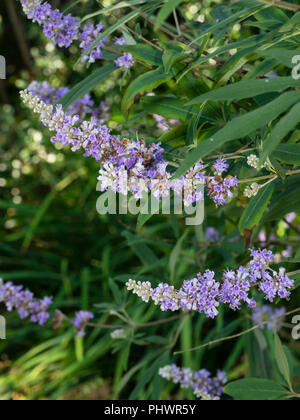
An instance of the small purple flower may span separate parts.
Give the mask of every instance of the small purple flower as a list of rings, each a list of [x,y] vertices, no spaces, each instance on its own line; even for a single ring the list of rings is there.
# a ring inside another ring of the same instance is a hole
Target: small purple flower
[[[183,311],[184,310],[193,310],[205,313],[207,317],[214,319],[218,314],[218,310],[219,304],[218,299],[220,295],[220,283],[214,279],[215,273],[211,271],[207,270],[203,276],[200,272],[197,276],[197,278],[184,282],[183,287],[178,291],[179,299],[179,303]]]
[[[123,36],[119,38],[116,38],[114,42],[116,44],[114,45],[124,46],[122,45],[127,45],[127,41],[125,37]]]
[[[89,61],[87,62],[94,63],[97,59],[101,59],[103,54],[101,49],[108,38],[105,38],[97,43],[97,44],[88,54],[87,51],[100,36],[104,28],[103,24],[99,24],[95,27],[92,23],[87,23],[80,35],[81,44],[80,42],[80,47],[82,50],[83,54],[86,53],[81,60],[84,62]]]
[[[248,296],[251,288],[251,284],[249,280],[249,274],[248,270],[244,267],[240,267],[236,272],[232,271],[228,271],[224,273],[224,282],[222,286],[221,293],[220,302],[229,304],[230,308],[234,310],[240,310],[242,302],[247,303],[250,308],[256,308],[256,302]]]
[[[229,168],[229,165],[228,165],[226,160],[222,159],[218,159],[213,166],[215,170],[215,174],[218,175],[222,175],[223,172],[227,172]]]
[[[288,299],[292,293],[288,290],[293,288],[295,284],[294,280],[291,280],[286,274],[286,269],[281,267],[279,270],[279,273],[273,271],[272,275],[268,272],[265,273],[262,280],[259,285],[259,289],[265,294],[265,298],[272,303],[277,296],[283,299]]]
[[[131,53],[125,53],[125,54],[116,60],[115,59],[115,63],[117,67],[126,69],[130,69],[134,63],[134,58]]]
[[[94,318],[94,316],[91,312],[85,311],[80,311],[75,314],[75,320],[74,318],[73,324],[75,327],[77,331],[78,336],[83,337],[85,336],[85,329],[90,320]]]
[[[213,241],[218,242],[220,240],[220,236],[218,231],[214,228],[212,227],[208,227],[206,231],[206,239],[209,241]]]

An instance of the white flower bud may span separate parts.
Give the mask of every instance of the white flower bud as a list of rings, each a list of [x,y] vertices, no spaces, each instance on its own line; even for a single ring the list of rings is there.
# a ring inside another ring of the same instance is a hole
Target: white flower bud
[[[246,188],[244,192],[244,196],[248,198],[251,198],[257,195],[261,187],[259,184],[255,183],[254,183],[249,187],[250,186],[246,187]]]

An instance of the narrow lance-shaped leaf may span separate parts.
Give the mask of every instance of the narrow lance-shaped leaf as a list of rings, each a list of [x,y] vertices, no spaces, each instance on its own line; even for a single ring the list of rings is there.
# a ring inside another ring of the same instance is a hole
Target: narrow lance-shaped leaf
[[[268,206],[273,194],[274,188],[274,182],[264,187],[258,192],[257,196],[253,197],[244,212],[242,216],[239,224],[239,228],[242,233],[246,229],[251,229],[255,226],[259,224]]]
[[[159,66],[162,65],[162,52],[159,50],[147,44],[143,44],[139,43],[140,44],[132,45],[123,45],[121,49],[127,52],[129,52],[137,59],[141,61],[155,66]]]
[[[176,265],[177,265],[180,255],[182,247],[182,245],[186,237],[189,232],[189,230],[186,230],[184,234],[182,236],[177,242],[171,253],[169,262],[170,272],[171,283],[172,285],[175,278]]]
[[[272,156],[282,162],[287,164],[296,165],[300,166],[300,144],[280,144],[273,153]]]
[[[292,108],[290,112],[281,119],[273,129],[268,137],[263,144],[263,150],[260,157],[260,163],[265,162],[266,158],[273,152],[288,133],[296,127],[300,120],[300,102]]]
[[[183,121],[188,121],[192,118],[197,117],[198,113],[197,109],[191,107],[189,108],[185,108],[182,102],[175,98],[160,96],[148,97],[148,96],[141,99],[142,106],[150,113],[160,115],[168,119],[173,119]]]
[[[287,390],[277,383],[270,380],[251,378],[240,380],[230,383],[224,388],[224,392],[229,395],[239,400],[244,400],[253,401],[257,400],[261,401],[268,400],[268,401],[281,400],[284,396],[288,394]]]
[[[253,111],[236,118],[227,123],[227,125],[210,138],[205,140],[198,145],[198,147],[192,150],[180,166],[176,172],[175,177],[179,177],[184,174],[195,164],[202,158],[208,155],[214,151],[221,148],[225,144],[230,141],[245,137],[259,128],[263,127],[268,122],[273,120],[292,106],[296,102],[300,101],[300,92],[296,91],[297,92],[287,92],[269,103]]]
[[[157,17],[155,25],[156,29],[160,27],[168,18],[173,11],[174,10],[182,3],[183,3],[184,0],[166,0],[166,2],[164,5],[160,10],[157,16]]]
[[[280,194],[275,197],[272,201],[270,206],[270,210],[265,216],[263,222],[275,220],[279,220],[289,213],[293,212],[300,213],[300,190],[299,186],[300,178],[299,176],[295,176],[289,179],[295,178],[295,183],[290,187],[285,187],[285,190]]]
[[[272,79],[256,80],[250,80],[242,81],[222,87],[218,89],[213,90],[198,97],[186,104],[189,105],[199,104],[207,100],[212,100],[217,101],[224,100],[229,101],[238,100],[242,99],[249,98],[266,93],[273,92],[280,92],[289,88],[294,87],[300,87],[300,80],[296,80],[291,77],[277,77]]]
[[[291,381],[289,363],[280,339],[277,333],[275,333],[275,339],[274,337],[275,343],[275,355],[277,364],[281,373],[285,379],[292,393],[293,390]]]
[[[146,3],[148,1],[146,0],[132,0],[130,1],[122,1],[112,6],[105,8],[102,9],[98,11],[85,16],[81,21],[81,23],[82,23],[97,16],[105,14],[108,14],[116,10],[123,9],[121,8],[126,8],[137,5]]]
[[[105,79],[112,73],[117,69],[112,63],[102,67],[98,70],[93,73],[73,87],[59,102],[65,110],[71,105],[78,99],[82,98],[85,94],[89,93],[92,89]]]
[[[86,55],[87,55],[102,41],[121,27],[125,24],[132,20],[148,9],[152,7],[153,7],[154,4],[159,4],[156,2],[150,1],[145,5],[131,12],[124,16],[102,33],[90,46],[82,55],[81,58]]]
[[[172,73],[166,74],[163,67],[157,69],[146,73],[140,76],[130,84],[123,98],[122,103],[122,110],[124,115],[128,114],[130,109],[134,103],[135,97],[139,94],[143,94],[151,91],[172,78]]]

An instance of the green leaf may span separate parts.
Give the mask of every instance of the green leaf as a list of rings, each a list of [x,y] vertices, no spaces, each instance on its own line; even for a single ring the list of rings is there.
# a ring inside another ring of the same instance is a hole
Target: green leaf
[[[82,98],[85,94],[89,93],[93,88],[106,79],[112,73],[116,70],[115,64],[109,64],[102,67],[83,80],[72,88],[69,93],[64,96],[59,102],[65,110],[71,105],[78,99]]]
[[[153,215],[154,214],[144,214],[140,213],[138,216],[137,225],[137,229],[138,231],[141,230],[141,229],[145,224]]]
[[[282,118],[273,129],[267,139],[263,143],[263,150],[260,156],[260,161],[261,163],[266,161],[267,157],[271,155],[271,154],[290,131],[299,123],[300,119],[300,102],[291,109],[289,113]]]
[[[280,400],[284,396],[288,394],[287,390],[277,383],[273,381],[262,379],[250,378],[236,381],[229,384],[224,388],[224,392],[232,397],[241,400],[256,401],[269,401]]]
[[[162,57],[165,70],[166,74],[170,72],[174,64],[183,60],[187,58],[188,57],[181,49],[175,50],[177,49],[168,49],[170,48],[166,49]]]
[[[222,20],[222,21],[210,26],[208,29],[203,31],[201,35],[195,39],[194,39],[192,43],[196,43],[201,39],[207,34],[209,33],[213,33],[231,25],[238,23],[240,21],[244,20],[254,14],[259,10],[261,6],[257,4],[257,5],[239,11],[233,14],[227,18]]]
[[[182,247],[182,245],[186,237],[189,232],[189,230],[187,229],[180,239],[177,242],[171,253],[169,263],[170,272],[171,284],[173,284],[175,277],[175,272],[177,263],[178,263]]]
[[[146,73],[140,76],[130,84],[123,98],[122,103],[122,110],[124,115],[128,115],[129,112],[134,103],[135,97],[140,94],[141,95],[145,93],[150,92],[162,84],[168,81],[172,78],[172,73],[166,74],[164,70],[163,65],[157,69]]]
[[[292,382],[292,379],[290,376],[290,372],[289,363],[283,347],[280,339],[277,333],[275,333],[275,354],[276,360],[279,370],[285,379],[290,388],[291,392],[293,392],[291,380]]]
[[[170,15],[184,0],[166,0],[165,4],[164,5],[160,10],[157,16],[156,22],[155,25],[156,29],[157,29],[164,24],[163,23],[167,20]]]
[[[153,265],[158,263],[158,259],[152,250],[146,245],[144,240],[135,235],[130,232],[125,231],[123,235],[124,235],[127,240],[128,244],[131,248],[132,250],[137,256],[144,265],[149,266]]]
[[[88,54],[102,41],[106,38],[108,37],[114,32],[120,28],[125,24],[137,17],[155,4],[157,5],[157,2],[149,1],[147,5],[136,9],[119,19],[118,20],[115,24],[109,26],[108,29],[103,32],[90,46],[82,55],[81,58]]]
[[[105,14],[110,14],[112,11],[137,5],[146,3],[148,1],[146,0],[133,0],[129,1],[122,1],[115,5],[105,8],[102,9],[94,13],[92,13],[84,17],[81,21],[81,23],[85,22],[85,21],[100,15]]]
[[[258,192],[257,196],[253,197],[244,212],[240,220],[239,228],[242,233],[245,229],[251,230],[253,227],[258,225],[262,218],[268,206],[273,194],[274,188],[274,182],[264,187]]]
[[[291,106],[300,99],[300,91],[294,92],[287,92],[265,105],[253,111],[238,117],[228,122],[226,126],[220,130],[212,137],[201,142],[196,149],[193,149],[180,166],[176,172],[175,177],[178,178],[183,175],[202,158],[208,155],[214,151],[221,148],[225,144],[230,141],[242,138],[252,133],[257,129],[265,126],[268,122],[273,120],[288,109]]]
[[[283,192],[275,197],[271,202],[269,212],[264,216],[263,222],[267,222],[274,220],[278,220],[292,212],[300,213],[300,186],[299,188],[300,176],[294,176],[288,180],[292,183],[288,185],[288,181],[286,181],[285,187]]]
[[[143,62],[156,66],[161,66],[162,64],[162,52],[148,44],[144,44],[138,43],[140,44],[132,45],[126,45],[122,46],[122,50],[129,52],[137,59]]]
[[[272,154],[272,156],[282,162],[287,164],[296,165],[300,166],[300,144],[282,144],[277,147],[277,148]]]
[[[149,367],[144,371],[132,392],[131,393],[129,397],[130,400],[136,400],[140,392],[151,380],[157,373],[160,367],[161,367],[168,363],[169,359],[169,355],[167,351],[164,354],[159,357],[151,363]]]
[[[277,77],[272,79],[256,80],[250,80],[242,81],[222,87],[218,89],[213,90],[198,97],[187,103],[187,105],[193,105],[201,103],[207,100],[212,100],[217,101],[224,100],[228,101],[239,100],[247,98],[251,98],[265,93],[274,92],[280,92],[292,87],[300,87],[300,80],[295,80],[291,77]]]
[[[286,32],[290,31],[295,28],[296,29],[298,29],[300,22],[300,12],[297,12],[299,13],[295,13],[284,25],[283,24],[279,30],[279,32]]]
[[[289,68],[293,68],[294,64],[292,62],[293,57],[298,54],[299,56],[300,54],[300,50],[296,50],[278,49],[269,49],[264,51],[260,51],[258,54],[263,57],[267,57],[275,59]]]
[[[175,98],[168,97],[162,96],[158,96],[150,97],[146,96],[141,99],[141,103],[145,110],[152,114],[157,114],[162,116],[167,119],[173,119],[183,121],[187,121],[191,119],[191,117],[197,117],[198,112],[194,109],[190,108],[185,108],[182,102]]]

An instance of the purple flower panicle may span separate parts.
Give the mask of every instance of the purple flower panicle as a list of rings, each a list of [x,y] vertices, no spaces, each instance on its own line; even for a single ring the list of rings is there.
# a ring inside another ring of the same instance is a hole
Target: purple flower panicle
[[[155,304],[160,306],[161,310],[166,311],[168,310],[175,311],[179,309],[199,312],[204,314],[210,318],[215,318],[218,314],[218,308],[221,303],[228,304],[233,311],[240,310],[243,304],[247,304],[250,309],[256,308],[256,301],[250,296],[251,290],[255,285],[263,293],[266,300],[273,302],[276,296],[281,298],[288,299],[291,294],[290,289],[294,287],[294,281],[287,276],[284,268],[280,268],[279,273],[276,272],[269,267],[274,258],[272,252],[266,250],[252,251],[252,259],[247,267],[240,266],[236,271],[228,270],[223,273],[222,281],[216,281],[214,272],[208,270],[203,274],[199,273],[196,278],[184,282],[182,287],[178,290],[166,283],[161,283],[154,290],[149,282],[145,283],[137,283],[131,279],[126,285],[129,290],[141,297],[147,302],[152,299]],[[142,297],[147,296],[147,299]]]
[[[210,372],[204,369],[197,371],[193,371],[188,368],[179,368],[177,365],[173,364],[164,367],[159,370],[159,375],[165,379],[171,381],[176,384],[178,384],[183,388],[192,388],[196,397],[202,400],[219,400],[223,393],[223,389],[227,382],[226,373],[218,370],[216,377],[212,377]]]
[[[229,176],[224,178],[220,175],[208,176],[203,172],[204,168],[203,164],[199,162],[179,179],[172,180],[172,173],[168,171],[168,163],[163,156],[164,151],[159,143],[147,145],[144,140],[131,140],[112,135],[110,129],[99,120],[94,113],[89,121],[82,121],[82,109],[86,114],[90,109],[91,104],[88,96],[75,103],[68,112],[64,112],[61,105],[54,107],[49,99],[49,95],[46,95],[46,102],[42,100],[38,94],[34,95],[31,91],[26,90],[21,92],[22,99],[34,112],[39,114],[41,122],[53,132],[52,142],[71,146],[72,151],[84,149],[84,156],[90,156],[100,163],[100,173],[98,179],[101,183],[102,192],[110,188],[115,192],[126,194],[130,191],[134,197],[138,199],[142,198],[144,193],[150,193],[159,200],[162,197],[168,197],[171,191],[184,200],[184,204],[188,206],[204,198],[203,193],[199,190],[199,186],[206,185],[208,193],[217,206],[226,204],[227,199],[233,196],[232,188],[237,186],[237,179]],[[73,113],[80,110],[81,114]],[[54,93],[50,90],[50,96]]]
[[[94,25],[91,23],[86,24],[82,29],[79,20],[71,15],[65,15],[57,9],[53,9],[49,2],[41,0],[20,0],[24,11],[28,18],[39,24],[43,28],[43,32],[48,39],[60,47],[70,47],[74,41],[79,41],[82,52],[84,55],[82,59],[83,62],[88,61],[93,64],[96,59],[102,59],[102,54],[101,49],[104,45],[106,39],[100,40],[88,54],[88,50],[101,34],[101,32],[104,28],[103,24]]]
[[[40,325],[44,325],[50,317],[48,310],[49,306],[52,304],[52,300],[49,296],[42,299],[38,299],[34,297],[33,293],[28,290],[24,290],[23,285],[17,286],[12,283],[13,282],[4,283],[2,279],[0,279],[0,302],[3,302],[9,312],[16,310],[18,313],[21,319],[29,318],[32,322]]]

